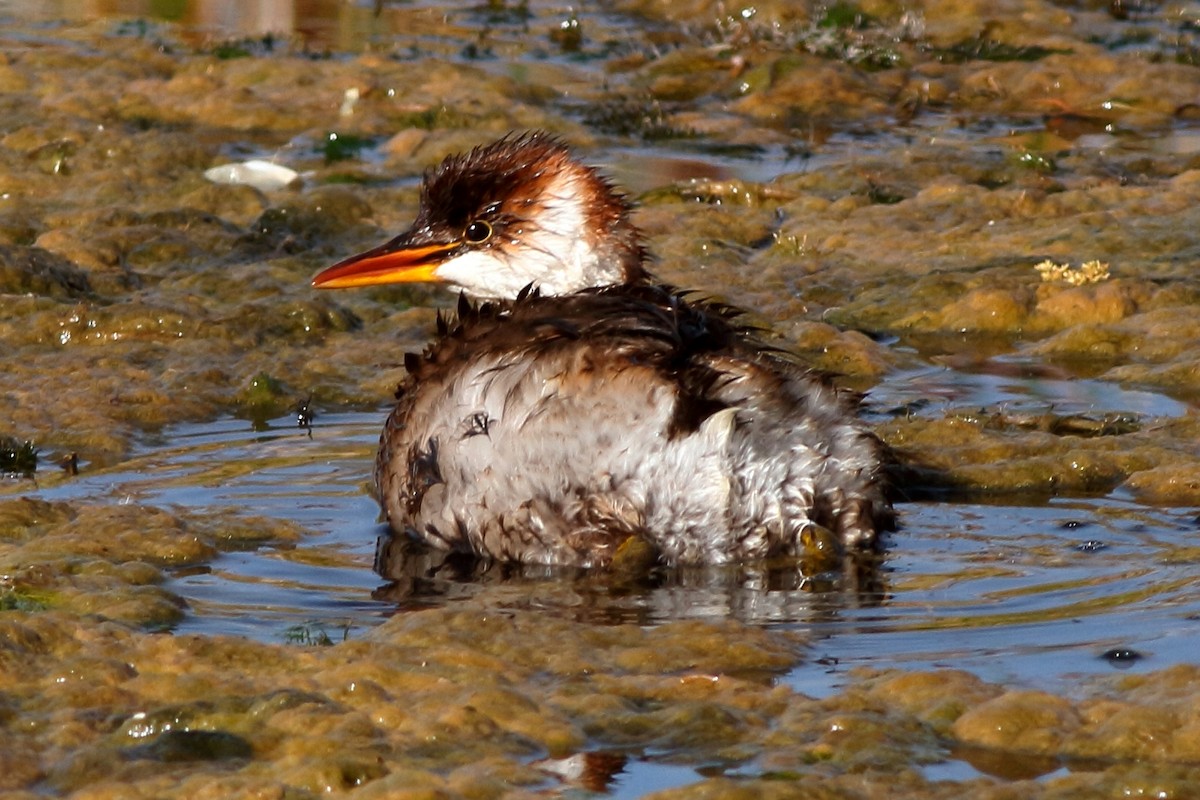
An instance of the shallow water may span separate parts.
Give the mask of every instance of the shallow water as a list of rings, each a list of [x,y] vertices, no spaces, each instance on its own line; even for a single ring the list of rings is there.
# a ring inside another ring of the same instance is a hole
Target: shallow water
[[[1200,524],[1193,509],[1152,509],[1115,495],[1106,497],[1039,499],[1033,504],[944,500],[901,503],[902,529],[891,535],[877,586],[865,595],[833,579],[772,590],[770,577],[751,573],[695,570],[670,574],[659,587],[607,597],[604,587],[582,587],[591,607],[585,619],[659,624],[673,619],[734,617],[801,632],[811,638],[811,656],[785,680],[811,696],[827,696],[843,686],[839,676],[853,667],[966,668],[989,680],[1067,691],[1078,677],[1121,669],[1144,670],[1193,661],[1200,642],[1200,576],[1192,559],[1174,560],[1171,555],[1190,546]],[[301,429],[292,414],[258,426],[244,419],[172,426],[141,447],[126,464],[29,494],[51,500],[137,502],[204,511],[227,509],[291,520],[316,533],[295,545],[224,553],[203,569],[185,569],[165,585],[188,600],[191,612],[173,629],[180,633],[232,633],[275,642],[309,634],[351,637],[396,611],[389,597],[389,583],[373,573],[377,537],[387,537],[374,502],[366,493],[383,411],[318,414],[311,430]],[[1081,379],[1069,381],[931,370],[894,374],[871,394],[872,406],[910,405],[915,396],[969,409],[1003,406],[1010,411],[1081,413],[1111,411],[1161,417],[1187,413],[1188,406],[1160,394]],[[462,600],[492,584],[461,575],[429,581],[423,594],[406,592],[404,603],[416,607]],[[577,616],[580,609],[553,596],[537,600],[544,612]],[[506,583],[569,583],[571,575],[553,574],[546,578],[504,577]],[[1105,660],[1104,652],[1134,650],[1135,658]]]
[[[851,685],[854,668],[965,669],[990,682],[1041,689],[1070,696],[1091,678],[1118,671],[1143,672],[1194,662],[1200,643],[1200,577],[1192,544],[1200,523],[1193,509],[1149,509],[1116,496],[986,504],[948,500],[901,503],[902,529],[891,536],[877,581],[866,593],[833,575],[815,581],[736,570],[669,573],[657,586],[618,591],[571,574],[501,577],[441,572],[397,587],[373,573],[377,537],[387,537],[366,490],[383,410],[376,412],[318,413],[310,431],[297,427],[294,414],[257,424],[241,419],[171,426],[149,440],[123,465],[28,494],[54,500],[154,504],[199,513],[228,510],[295,521],[312,533],[296,543],[221,553],[205,567],[179,569],[164,585],[189,603],[186,616],[171,630],[183,634],[233,634],[271,642],[310,644],[356,639],[394,613],[480,598],[495,610],[526,608],[588,623],[656,625],[680,619],[738,619],[804,637],[803,661],[781,677],[781,683],[814,698],[830,698]],[[892,375],[873,394],[873,404],[909,405],[914,394],[954,406],[1041,411],[1051,404],[1078,414],[1110,409],[1155,416],[1187,413],[1187,406],[1156,393],[1093,381],[991,376],[933,369]],[[652,790],[686,785],[702,777],[694,768],[645,754],[622,760],[601,789],[614,798],[640,797]],[[971,780],[988,773],[954,754],[922,770],[928,780]],[[750,777],[754,766],[709,773]],[[1043,779],[1058,774],[1050,762],[1040,770]]]
[[[377,533],[375,502],[364,493],[382,414],[343,413],[322,415],[311,431],[298,427],[294,414],[259,425],[240,419],[174,426],[157,435],[119,468],[101,471],[35,494],[46,499],[146,503],[204,511],[226,510],[289,519],[315,532],[298,547],[282,546],[224,553],[204,568],[184,568],[166,587],[187,599],[192,613],[174,629],[181,633],[226,633],[250,636],[266,641],[281,641],[306,626],[328,630],[373,625],[390,608],[369,598],[378,581],[371,573]]]

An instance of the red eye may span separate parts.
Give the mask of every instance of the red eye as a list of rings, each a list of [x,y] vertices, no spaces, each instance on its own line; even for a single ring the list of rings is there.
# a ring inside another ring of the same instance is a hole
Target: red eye
[[[488,222],[481,220],[476,220],[468,225],[464,234],[466,241],[473,244],[479,244],[487,241],[493,235],[493,228]]]

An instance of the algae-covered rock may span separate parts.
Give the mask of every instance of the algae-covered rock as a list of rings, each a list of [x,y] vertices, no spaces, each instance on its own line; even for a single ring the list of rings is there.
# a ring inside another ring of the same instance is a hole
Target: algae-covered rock
[[[956,720],[951,729],[955,737],[964,742],[975,746],[1029,753],[1053,753],[1058,751],[1064,740],[1080,726],[1077,712],[1068,701],[1045,692],[1031,691],[1010,691],[970,709]]]
[[[91,292],[91,286],[86,273],[67,260],[41,248],[9,245],[0,245],[0,293],[19,294],[32,294],[63,299],[85,296]]]

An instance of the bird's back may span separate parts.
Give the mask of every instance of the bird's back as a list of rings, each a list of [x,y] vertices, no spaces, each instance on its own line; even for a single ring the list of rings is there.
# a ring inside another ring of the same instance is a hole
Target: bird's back
[[[852,413],[855,402],[800,366],[756,342],[725,307],[689,301],[664,287],[634,284],[554,297],[524,296],[513,303],[473,305],[461,302],[458,314],[423,355],[408,358],[409,373],[383,434],[376,473],[379,495],[392,526],[445,548],[470,551],[502,560],[585,566],[606,564],[627,538],[640,537],[669,563],[724,563],[798,552],[801,533],[813,523],[835,532],[848,547],[868,546],[892,517],[881,487],[881,446]]]

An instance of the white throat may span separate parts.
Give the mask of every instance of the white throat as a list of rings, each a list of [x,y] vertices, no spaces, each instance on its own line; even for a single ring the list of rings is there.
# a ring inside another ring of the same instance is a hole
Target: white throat
[[[556,177],[537,200],[531,204],[528,222],[496,236],[506,237],[488,247],[470,251],[444,262],[435,271],[438,277],[462,289],[474,297],[513,299],[526,285],[533,284],[545,295],[569,294],[587,288],[619,283],[624,279],[620,265],[602,262],[594,233],[587,231],[588,219],[582,200],[584,189],[578,185],[578,178],[568,172]]]

